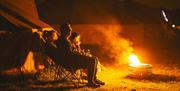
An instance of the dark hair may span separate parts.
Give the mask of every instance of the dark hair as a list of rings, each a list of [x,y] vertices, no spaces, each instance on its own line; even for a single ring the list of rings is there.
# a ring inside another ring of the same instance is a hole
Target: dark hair
[[[68,33],[66,32],[71,32],[72,30],[70,28],[70,24],[68,23],[64,23],[66,24],[62,24],[59,29],[60,29],[61,34]]]
[[[52,35],[52,34],[57,32],[54,31],[48,31],[47,33],[47,37]]]
[[[53,33],[57,33],[56,32],[52,30],[50,31],[45,30],[43,33],[43,35],[42,35],[46,42],[48,39],[48,37],[52,36]]]
[[[72,33],[69,39],[72,41],[73,39],[80,35],[81,34],[79,34],[76,32],[72,32]]]

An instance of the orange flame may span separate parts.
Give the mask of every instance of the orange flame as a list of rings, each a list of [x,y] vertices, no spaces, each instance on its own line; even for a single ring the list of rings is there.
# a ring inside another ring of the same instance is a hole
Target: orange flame
[[[25,72],[36,72],[35,65],[35,63],[33,62],[35,62],[33,58],[33,53],[34,52],[30,51],[27,56],[26,60],[24,64],[21,68],[22,71]]]
[[[131,54],[129,57],[130,62],[131,62],[130,66],[135,66],[136,67],[140,65],[141,63],[138,57],[139,56],[134,55],[136,54]]]

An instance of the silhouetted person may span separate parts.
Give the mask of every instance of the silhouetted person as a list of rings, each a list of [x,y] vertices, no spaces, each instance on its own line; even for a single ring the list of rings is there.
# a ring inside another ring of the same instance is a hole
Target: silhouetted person
[[[47,59],[49,64],[50,64],[54,63],[51,61],[60,60],[58,52],[59,52],[55,43],[55,42],[58,38],[58,37],[55,31],[44,31],[43,34],[43,39],[45,40],[42,40],[44,44],[42,45],[44,46],[43,50],[44,48],[43,53],[45,54],[49,57],[51,58],[49,59]],[[51,59],[53,60],[50,60]]]
[[[98,60],[95,59],[95,58],[83,55],[77,52],[74,52],[72,48],[71,42],[70,42],[69,38],[71,35],[72,30],[70,24],[65,24],[60,27],[61,32],[61,36],[59,38],[56,43],[57,45],[58,51],[59,49],[59,54],[61,58],[62,59],[57,62],[54,63],[58,63],[60,64],[67,69],[75,69],[73,70],[80,69],[87,69],[88,71],[88,85],[91,87],[99,87],[100,85],[104,85],[105,83],[101,81],[96,79],[96,71]]]
[[[82,55],[88,56],[91,57],[93,56],[90,54],[90,50],[89,49],[85,51],[85,49],[82,49],[80,45],[81,45],[80,36],[81,35],[76,32],[72,32],[71,36],[69,37],[69,41],[70,40],[73,52],[77,52],[81,54]]]
[[[103,67],[100,63],[98,57],[95,56],[91,54],[89,49],[86,50],[81,48],[81,39],[79,38],[81,38],[79,33],[75,32],[72,32],[72,33],[69,39],[72,45],[72,48],[74,52],[78,52],[82,55],[92,57],[98,61],[97,67],[95,71],[95,72],[99,71],[100,72],[102,67]],[[84,70],[85,73],[88,73],[86,72],[88,71]]]
[[[72,32],[71,36],[69,37],[69,41],[70,40],[73,51],[80,52],[81,54],[81,50],[82,50],[80,46],[81,42],[80,39],[80,35],[76,32]]]

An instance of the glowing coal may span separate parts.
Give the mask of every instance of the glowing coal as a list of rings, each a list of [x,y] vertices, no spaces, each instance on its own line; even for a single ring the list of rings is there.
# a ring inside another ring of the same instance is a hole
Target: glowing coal
[[[135,54],[131,54],[129,57],[129,59],[131,63],[129,64],[129,68],[130,76],[146,76],[152,74],[152,65],[148,64],[141,63],[139,59]]]
[[[138,58],[135,54],[131,54],[129,57],[129,59],[131,62],[130,66],[135,66],[136,67],[140,65],[141,64]]]

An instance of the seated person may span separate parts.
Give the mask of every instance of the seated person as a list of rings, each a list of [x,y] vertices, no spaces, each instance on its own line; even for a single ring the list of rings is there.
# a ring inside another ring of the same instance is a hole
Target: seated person
[[[43,53],[47,55],[47,56],[51,58],[47,58],[49,59],[48,62],[50,64],[54,64],[53,61],[55,60],[59,60],[57,47],[55,43],[54,43],[58,38],[57,33],[56,32],[52,30],[53,31],[44,31],[43,34],[43,41],[42,39],[43,45]]]
[[[99,87],[100,85],[104,85],[105,83],[97,79],[96,74],[97,65],[98,61],[96,58],[83,55],[78,52],[74,52],[72,49],[72,46],[70,41],[69,38],[71,34],[72,30],[70,24],[65,24],[60,27],[61,33],[61,35],[56,42],[56,47],[57,45],[58,52],[60,59],[57,61],[56,59],[55,63],[60,64],[67,69],[87,69],[88,71],[88,85],[92,87]]]
[[[49,38],[46,38],[48,37],[44,35],[49,34],[50,34],[51,31],[44,30],[46,31],[35,31],[33,34],[33,40],[32,49],[34,53],[33,59],[35,60],[35,66],[37,70],[43,70],[45,67],[50,65],[50,63],[51,65],[53,61],[46,55],[42,52],[44,52],[44,44],[47,40],[47,43],[50,43],[48,42],[53,40]]]
[[[85,55],[90,57],[93,55],[90,54],[90,50],[85,51],[85,50],[80,47],[81,42],[80,39],[80,35],[76,32],[72,32],[72,33],[69,39],[71,43],[72,49],[74,52],[77,52],[83,55]]]
[[[76,32],[72,32],[72,33],[69,39],[71,43],[73,51],[75,52],[79,52],[82,56],[83,55],[91,57],[94,57],[97,61],[98,59],[97,70],[96,71],[100,72],[102,67],[103,67],[100,63],[98,57],[94,56],[91,54],[89,48],[86,52],[84,48],[83,50],[80,45],[81,45],[80,36],[81,35]],[[86,70],[85,71],[84,69],[85,73],[87,73]]]

